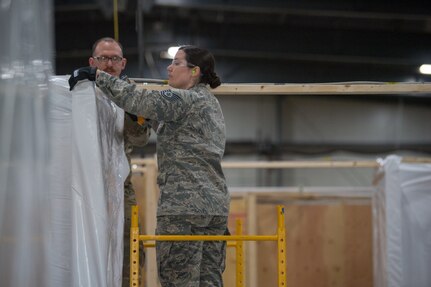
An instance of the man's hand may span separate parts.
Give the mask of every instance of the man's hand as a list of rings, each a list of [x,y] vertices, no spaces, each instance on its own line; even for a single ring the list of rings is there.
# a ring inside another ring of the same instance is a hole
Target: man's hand
[[[86,67],[79,68],[73,71],[72,75],[70,76],[69,80],[70,92],[78,82],[78,81],[82,80],[87,79],[91,81],[95,81],[97,68],[95,67],[88,67],[90,66]]]

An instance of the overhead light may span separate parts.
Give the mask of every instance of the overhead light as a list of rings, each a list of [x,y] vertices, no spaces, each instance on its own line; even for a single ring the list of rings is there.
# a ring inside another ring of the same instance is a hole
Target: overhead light
[[[421,65],[419,69],[420,73],[425,74],[431,74],[431,64],[424,64],[422,65]]]
[[[169,56],[173,59],[175,56],[179,48],[178,46],[173,46],[168,48],[168,52]]]
[[[167,51],[164,51],[160,52],[160,57],[164,59],[174,59],[175,56],[179,48],[179,46],[171,46],[173,47],[169,47]]]

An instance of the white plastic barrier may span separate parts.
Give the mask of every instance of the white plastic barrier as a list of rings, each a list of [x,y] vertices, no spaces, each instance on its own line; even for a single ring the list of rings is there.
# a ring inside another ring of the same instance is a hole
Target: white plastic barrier
[[[49,185],[48,166],[50,158],[48,120],[48,77],[52,72],[51,66],[52,48],[52,8],[51,1],[41,0],[15,0],[11,1],[0,1],[0,92],[0,287],[47,286],[48,273],[47,264],[49,247],[48,225],[50,214],[48,189]]]
[[[378,184],[378,188],[373,201],[374,242],[374,287],[431,287],[431,164],[415,163],[403,163],[401,157],[395,156],[390,156],[383,160],[382,177]]]
[[[45,87],[49,89],[49,97],[42,101],[37,97],[21,92],[16,95],[11,93],[16,90],[10,85],[1,85],[1,91],[11,91],[3,96],[15,101],[15,105],[24,103],[21,97],[35,99],[26,105],[29,109],[15,113],[11,104],[10,114],[11,119],[3,123],[2,130],[9,131],[9,138],[2,134],[2,142],[10,144],[1,146],[0,225],[0,286],[9,287],[36,286],[53,287],[61,286],[86,287],[95,286],[120,287],[122,279],[123,245],[123,200],[124,196],[123,183],[129,172],[127,160],[124,153],[123,134],[124,111],[105,98],[92,82],[82,82],[70,93],[66,76],[53,76]],[[21,125],[17,123],[20,118],[31,116],[31,109],[42,104],[40,111],[45,111],[46,123],[27,121]],[[12,125],[7,130],[6,122]]]
[[[124,120],[124,115],[102,96],[94,97],[94,86],[88,82],[77,86],[73,93],[73,139],[74,145],[72,151],[72,168],[73,220],[73,232],[76,236],[74,246],[73,278],[75,282],[74,286],[121,286],[122,256],[123,236],[123,181],[127,177],[128,169],[122,171],[119,167],[126,167],[122,137],[122,127]],[[123,155],[124,161],[118,160],[118,155]]]

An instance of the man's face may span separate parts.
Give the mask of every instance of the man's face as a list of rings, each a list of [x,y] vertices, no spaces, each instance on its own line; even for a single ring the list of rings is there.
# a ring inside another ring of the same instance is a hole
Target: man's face
[[[102,41],[96,46],[93,56],[89,58],[89,65],[93,67],[97,67],[97,68],[110,74],[114,76],[119,77],[121,73],[124,69],[127,61],[123,56],[122,50],[118,44],[114,42]]]

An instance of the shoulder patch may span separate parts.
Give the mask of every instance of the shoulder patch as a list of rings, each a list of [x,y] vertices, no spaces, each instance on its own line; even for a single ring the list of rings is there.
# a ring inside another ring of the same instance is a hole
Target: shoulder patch
[[[160,93],[164,99],[165,99],[169,101],[177,101],[181,99],[181,97],[177,94],[171,90],[161,90]]]

